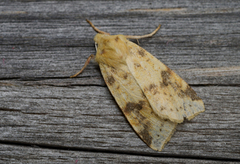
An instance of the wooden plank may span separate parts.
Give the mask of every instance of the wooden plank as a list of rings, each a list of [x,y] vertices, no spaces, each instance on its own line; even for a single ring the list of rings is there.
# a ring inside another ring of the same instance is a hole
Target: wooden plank
[[[146,162],[155,164],[164,163],[185,163],[208,164],[233,164],[238,162],[236,161],[222,161],[211,159],[212,160],[204,159],[197,159],[175,158],[158,156],[152,157],[154,156],[146,156],[135,154],[130,155],[122,154],[117,154],[113,152],[98,153],[90,152],[63,150],[43,148],[24,146],[16,146],[0,144],[0,163],[56,163],[60,164],[65,163],[76,163],[74,164],[88,163],[144,163]]]
[[[1,73],[1,79],[12,78],[37,78],[66,77],[76,72],[84,62],[89,55],[95,53],[93,39],[95,33],[84,19],[89,18],[98,27],[111,33],[115,34],[120,33],[138,35],[149,33],[160,23],[162,24],[161,29],[154,37],[140,40],[140,45],[154,55],[179,74],[191,84],[197,84],[238,85],[240,78],[240,72],[239,63],[240,59],[239,42],[239,19],[238,14],[240,9],[238,1],[232,1],[228,3],[221,1],[214,1],[207,3],[202,2],[196,3],[189,1],[173,4],[168,2],[162,3],[151,2],[148,6],[142,6],[140,2],[136,1],[132,2],[118,1],[118,9],[116,12],[116,4],[108,1],[60,2],[49,1],[51,2],[44,2],[20,3],[22,2],[6,3],[2,2],[0,8],[3,9],[2,15],[1,54],[2,58]],[[97,76],[95,69],[88,68],[84,75],[89,76]],[[141,8],[151,8],[163,10],[144,11],[146,10],[133,10]],[[100,7],[107,2],[109,10],[104,10]],[[178,5],[182,6],[187,5],[187,8],[175,9]],[[90,8],[86,8],[87,4],[91,4]],[[164,12],[163,9],[169,9]],[[64,9],[58,10],[63,7],[64,5]],[[64,14],[60,11],[64,10]],[[188,74],[185,73],[187,69]]]
[[[93,148],[105,150],[134,151],[155,154],[157,153],[146,146],[133,131],[121,112],[118,108],[116,103],[106,87],[92,86],[79,86],[65,87],[25,85],[10,81],[5,81],[5,84],[1,83],[0,91],[1,95],[1,109],[0,113],[1,117],[1,132],[0,137],[2,141],[10,141],[37,144],[84,148]],[[210,86],[208,87],[193,87],[205,103],[206,111],[191,121],[186,121],[182,124],[178,125],[176,132],[164,149],[162,153],[194,156],[199,155],[213,157],[218,157],[239,158],[240,140],[239,134],[240,130],[239,124],[240,116],[239,109],[240,87],[220,87]]]
[[[240,25],[240,5],[238,0],[227,1],[215,0],[208,2],[204,0],[176,2],[168,1],[147,1],[143,0],[135,1],[50,1],[46,0],[37,2],[29,0],[0,2],[0,21],[1,25],[0,48],[0,143],[10,143],[15,144],[16,153],[22,153],[18,146],[23,143],[27,145],[32,144],[81,149],[85,158],[98,158],[97,152],[118,150],[116,158],[128,162],[121,153],[129,154],[126,158],[133,158],[130,153],[154,155],[168,155],[172,157],[183,156],[187,158],[202,158],[215,159],[226,158],[239,159],[240,149],[239,107],[240,55]],[[79,70],[89,55],[95,53],[93,38],[96,33],[92,29],[86,22],[87,17],[99,28],[112,34],[124,34],[139,35],[148,33],[155,29],[159,23],[163,25],[160,30],[154,37],[139,40],[141,46],[151,53],[176,72],[194,88],[203,99],[206,105],[206,112],[201,114],[192,121],[186,121],[178,126],[176,133],[161,153],[156,152],[147,147],[135,134],[120,111],[106,87],[97,65],[92,62],[80,77],[73,79],[67,78]],[[185,158],[180,161],[173,158],[168,162],[184,162]],[[112,154],[106,154],[105,158],[110,162]],[[97,151],[89,155],[86,150],[93,149]],[[150,157],[141,157],[145,163]],[[2,150],[8,150],[9,145],[5,145]],[[37,157],[32,157],[23,164],[33,160]],[[187,159],[186,163],[192,163],[191,159]],[[58,158],[56,163],[62,160]],[[151,161],[159,161],[155,158]],[[30,153],[32,149],[27,148]]]

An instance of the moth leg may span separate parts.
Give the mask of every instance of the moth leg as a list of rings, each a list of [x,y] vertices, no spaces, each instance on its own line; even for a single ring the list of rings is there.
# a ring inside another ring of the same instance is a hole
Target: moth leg
[[[87,19],[86,20],[96,32],[103,34],[111,35],[109,33],[102,31],[95,27],[92,23],[92,22]]]
[[[93,54],[89,56],[81,70],[74,75],[69,77],[72,78],[79,76],[78,75],[82,73],[82,72],[86,67],[89,63],[92,58],[94,58],[94,55]]]
[[[133,39],[138,39],[150,37],[152,36],[160,29],[161,25],[159,25],[152,33],[140,36],[139,36],[125,35],[126,38]]]

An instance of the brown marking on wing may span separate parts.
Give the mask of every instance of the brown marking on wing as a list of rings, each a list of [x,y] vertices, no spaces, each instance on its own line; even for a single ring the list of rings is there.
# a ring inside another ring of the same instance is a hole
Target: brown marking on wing
[[[128,74],[127,73],[123,76],[125,80],[126,78],[127,80]]]
[[[197,95],[195,91],[188,85],[185,91],[185,94],[193,100],[191,101],[200,100],[201,100]]]
[[[154,96],[156,94],[159,93],[157,89],[158,86],[154,84],[150,84],[149,87],[149,91],[153,93]]]
[[[158,86],[154,84],[150,84],[149,86],[149,90],[152,90]]]
[[[142,66],[138,63],[134,63],[134,66],[136,67],[140,67]]]
[[[107,81],[109,84],[110,85],[112,85],[115,81],[114,77],[112,76],[108,76]]]
[[[124,110],[124,111],[128,113],[134,110],[135,109],[140,110],[144,107],[142,106],[146,103],[143,101],[139,101],[138,103],[128,102]]]
[[[116,74],[116,69],[113,67],[111,67],[111,72],[115,74]]]
[[[139,55],[141,55],[143,57],[146,55],[143,49],[139,49],[138,51]]]
[[[160,110],[162,111],[167,109],[166,108],[162,106]]]
[[[178,94],[179,97],[182,98],[183,98],[185,94],[183,90],[180,90],[180,92]]]
[[[162,80],[162,84],[165,86],[169,86],[167,85],[171,84],[170,78],[171,72],[171,71],[168,67],[167,71],[162,71],[161,74]]]
[[[199,98],[194,90],[188,85],[186,89],[183,91],[182,89],[178,94],[178,95],[180,98],[184,98],[186,96],[191,98],[193,102],[194,101],[197,100],[201,100],[201,98]]]
[[[133,111],[135,107],[135,103],[130,102],[129,101],[126,105],[125,109],[123,110],[128,113],[132,112],[132,109]]]
[[[139,101],[136,105],[136,109],[140,110],[144,107],[142,106],[146,103],[143,101]]]
[[[145,126],[143,130],[139,132],[139,134],[143,139],[146,143],[147,145],[151,145],[153,139],[149,133],[149,129],[152,127],[146,126]]]

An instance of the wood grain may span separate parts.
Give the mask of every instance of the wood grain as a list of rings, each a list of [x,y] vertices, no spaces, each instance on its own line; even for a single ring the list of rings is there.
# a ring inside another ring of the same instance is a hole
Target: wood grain
[[[152,163],[162,162],[173,163],[218,163],[233,163],[240,159],[240,114],[239,109],[240,101],[240,5],[238,0],[227,1],[219,0],[208,1],[204,0],[175,2],[169,0],[165,1],[126,1],[122,0],[116,1],[44,1],[19,0],[0,2],[0,117],[0,152],[7,156],[0,158],[0,163],[13,163],[17,161],[21,163],[49,163],[49,162],[64,163],[77,160],[99,163],[119,162],[120,163],[153,161]],[[158,33],[151,38],[139,40],[141,46],[155,56],[172,69],[191,85],[205,103],[206,111],[190,121],[186,121],[178,126],[174,135],[162,152],[156,152],[147,147],[138,137],[127,122],[107,88],[102,78],[97,63],[91,62],[81,76],[70,80],[69,76],[78,72],[90,54],[95,54],[93,37],[96,34],[85,20],[87,18],[92,21],[96,27],[112,34],[140,35],[152,32],[160,23],[162,26]],[[26,154],[25,158],[20,158],[19,154]],[[30,147],[30,145],[38,145],[39,147]]]
[[[62,150],[45,148],[34,146],[16,146],[0,144],[0,154],[1,162],[8,163],[28,163],[30,158],[32,163],[56,163],[60,164],[65,163],[73,163],[77,164],[86,163],[93,163],[91,164],[100,163],[146,163],[146,162],[155,164],[164,163],[171,163],[178,164],[186,163],[207,164],[225,164],[236,163],[235,161],[231,162],[227,161],[200,159],[175,158],[168,157],[146,156],[142,155],[142,156],[134,154],[119,154],[112,152],[104,152],[96,153],[85,151]]]

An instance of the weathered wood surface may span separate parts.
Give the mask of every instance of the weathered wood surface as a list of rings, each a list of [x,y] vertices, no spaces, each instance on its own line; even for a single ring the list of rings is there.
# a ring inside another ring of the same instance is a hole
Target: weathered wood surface
[[[235,162],[240,159],[240,43],[240,4],[238,0],[228,2],[221,0],[208,1],[204,0],[179,2],[167,1],[43,1],[38,2],[25,0],[0,2],[0,61],[0,163],[51,163],[66,163],[78,161],[106,163],[117,162],[122,163],[135,162],[200,163]],[[191,121],[186,121],[178,126],[174,135],[162,152],[153,151],[142,142],[130,127],[104,83],[97,65],[92,61],[82,75],[74,79],[68,77],[77,72],[81,67],[89,55],[95,53],[93,38],[96,33],[92,29],[86,22],[86,18],[90,19],[94,24],[102,30],[115,34],[121,33],[125,34],[138,35],[150,33],[159,23],[163,25],[160,30],[154,37],[140,40],[140,45],[167,65],[188,82],[203,100],[207,110]],[[30,147],[35,144],[40,147]],[[169,158],[161,158],[165,156]]]
[[[156,164],[163,163],[169,163],[180,164],[184,163],[205,164],[224,164],[235,163],[235,161],[223,161],[215,160],[183,158],[173,158],[165,156],[166,157],[158,157],[142,155],[132,154],[126,154],[106,152],[97,152],[99,153],[88,151],[81,151],[63,150],[44,148],[24,146],[16,146],[0,144],[0,153],[1,151],[0,157],[2,162],[7,163],[29,163],[29,159],[33,159],[30,161],[33,163],[58,163],[56,164],[69,163],[81,164],[90,163],[130,163],[152,163]]]

